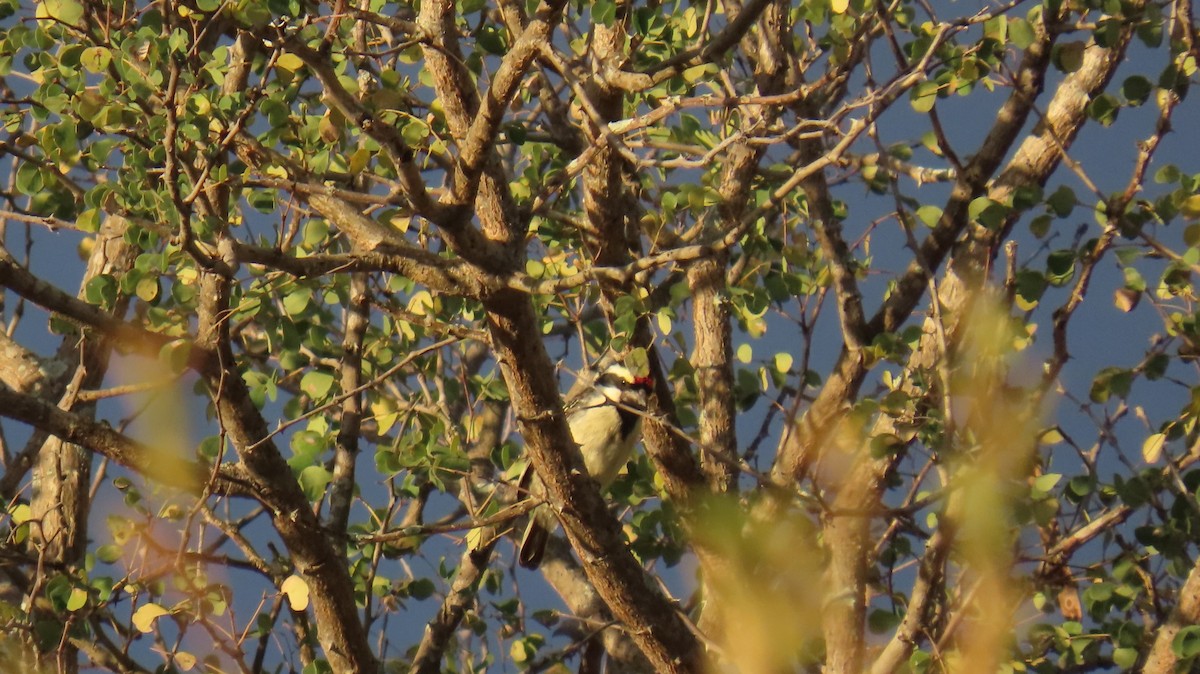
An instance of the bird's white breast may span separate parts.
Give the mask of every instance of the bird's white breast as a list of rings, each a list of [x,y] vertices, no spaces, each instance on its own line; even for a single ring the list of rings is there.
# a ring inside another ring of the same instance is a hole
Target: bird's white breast
[[[621,423],[619,412],[611,404],[593,409],[590,414],[578,413],[569,416],[568,421],[573,438],[580,446],[588,473],[599,483],[602,490],[609,486],[629,459],[638,434],[636,427],[623,438],[619,438]]]

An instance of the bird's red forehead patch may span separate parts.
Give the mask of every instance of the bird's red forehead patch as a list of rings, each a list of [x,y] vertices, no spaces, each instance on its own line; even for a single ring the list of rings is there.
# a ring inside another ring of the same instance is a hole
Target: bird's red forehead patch
[[[647,391],[653,390],[654,386],[653,379],[648,376],[635,376],[633,383],[634,386],[642,388]]]

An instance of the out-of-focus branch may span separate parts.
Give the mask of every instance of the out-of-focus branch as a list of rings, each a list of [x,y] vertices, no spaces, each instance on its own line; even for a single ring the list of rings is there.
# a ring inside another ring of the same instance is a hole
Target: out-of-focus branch
[[[158,482],[197,494],[208,479],[209,468],[174,456],[160,449],[142,444],[112,429],[108,424],[92,420],[60,409],[55,405],[32,396],[19,393],[0,383],[0,415],[23,422],[69,442],[79,445]],[[249,495],[245,476],[237,467],[223,466],[218,475],[217,492],[233,495]]]
[[[989,189],[988,196],[999,203],[1007,203],[1016,189],[1022,186],[1044,184],[1086,120],[1086,106],[1093,96],[1104,88],[1121,59],[1132,31],[1127,29],[1114,47],[1107,50],[1097,48],[1089,49],[1083,67],[1070,75],[1058,89],[1035,133],[1025,140]],[[1011,227],[1015,217],[1010,217],[1004,226],[995,231],[978,228],[972,230],[976,235],[964,243],[956,252],[945,279],[940,283],[937,297],[933,299],[946,314],[962,316],[982,269],[986,269],[1004,235]],[[928,610],[925,604],[910,604],[909,611],[899,630],[872,666],[873,674],[895,671],[911,653],[916,633],[907,628],[909,614],[919,617]],[[931,329],[927,328],[913,357],[928,365],[946,357],[944,346]],[[875,461],[873,469],[862,471],[861,481],[879,483],[887,462]],[[912,595],[928,591],[930,582],[919,575]],[[1088,268],[1076,283],[1085,288],[1091,272]],[[963,171],[967,174],[978,168],[976,155]],[[937,561],[937,551],[931,540],[926,556],[935,555],[930,561]],[[1093,253],[1101,256],[1107,246],[1103,243]],[[956,324],[944,328],[948,332],[958,331]],[[1046,43],[1050,39],[1043,31],[1041,40]],[[992,147],[988,154],[996,154],[998,148]],[[1020,78],[1031,76],[1021,71]],[[1001,137],[994,132],[988,138]],[[1002,126],[1001,119],[993,131]]]
[[[80,299],[39,278],[11,257],[6,250],[0,248],[0,284],[22,297],[83,326],[99,330],[125,348],[156,356],[160,348],[173,340],[169,336],[150,332],[135,324],[121,320],[98,307]]]

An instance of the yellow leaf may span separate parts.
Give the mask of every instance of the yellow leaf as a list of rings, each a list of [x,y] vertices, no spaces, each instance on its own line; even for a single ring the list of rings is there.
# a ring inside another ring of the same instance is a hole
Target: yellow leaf
[[[399,418],[396,402],[388,398],[384,398],[370,403],[370,408],[372,415],[375,419],[378,426],[377,432],[381,435],[386,434]]]
[[[26,504],[18,504],[10,510],[10,516],[13,524],[19,525],[31,520],[32,512],[30,506]]]
[[[1138,304],[1141,296],[1141,292],[1126,288],[1122,288],[1114,291],[1114,304],[1117,309],[1123,312],[1127,313],[1133,310]]]
[[[289,604],[293,611],[303,611],[307,608],[309,601],[309,588],[303,579],[295,573],[284,580],[280,588],[281,592],[288,598]]]
[[[1146,438],[1142,446],[1142,456],[1146,463],[1155,463],[1161,457],[1166,438],[1164,433],[1156,433]]]
[[[474,551],[479,551],[483,546],[484,542],[482,528],[474,528],[467,531],[466,542],[469,550]]]
[[[430,292],[425,290],[421,290],[413,294],[408,304],[408,310],[415,315],[422,316],[430,315],[435,312],[436,303]]]
[[[1025,299],[1018,293],[1014,298],[1014,304],[1022,311],[1030,311],[1038,306],[1038,301],[1036,300],[1030,301]]]
[[[1193,219],[1200,218],[1200,194],[1193,195],[1184,200],[1180,207],[1180,211],[1186,216]]]
[[[277,67],[290,72],[294,72],[303,67],[303,61],[297,55],[290,53],[283,53],[278,59],[276,63]]]
[[[371,157],[371,152],[365,147],[356,150],[350,157],[348,161],[348,172],[353,175],[361,173],[367,166]]]
[[[1048,429],[1042,433],[1038,440],[1040,444],[1047,445],[1054,445],[1063,442],[1065,438],[1060,431],[1057,426]]]
[[[327,143],[332,144],[338,142],[341,138],[341,131],[340,120],[343,118],[333,110],[330,110],[321,118],[318,124],[318,131],[321,138]]]
[[[181,651],[176,653],[175,653],[173,657],[176,665],[181,669],[185,671],[190,671],[195,666],[197,659],[195,655],[185,651]]]
[[[81,588],[73,588],[66,604],[66,609],[72,612],[77,610],[86,605],[87,597],[87,591]]]
[[[156,620],[161,617],[170,614],[168,610],[156,603],[151,602],[139,607],[132,616],[132,621],[135,627],[142,633],[148,633],[152,631]]]
[[[831,11],[833,14],[840,15],[846,12],[849,4],[849,0],[832,0],[831,5]]]
[[[748,364],[752,359],[752,349],[751,345],[747,343],[743,343],[736,349],[736,357],[738,361],[744,364]]]
[[[762,337],[765,333],[767,329],[766,321],[759,317],[751,317],[746,320],[746,331],[751,337],[756,339]]]

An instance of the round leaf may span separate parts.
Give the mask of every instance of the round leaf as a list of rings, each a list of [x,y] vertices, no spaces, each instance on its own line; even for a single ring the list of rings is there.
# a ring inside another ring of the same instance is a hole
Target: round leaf
[[[153,631],[155,621],[162,616],[169,614],[169,611],[157,603],[151,602],[140,606],[134,613],[132,617],[133,624],[141,633],[148,633]]]
[[[280,591],[287,597],[290,608],[294,611],[304,611],[307,607],[309,603],[309,589],[303,578],[297,574],[293,574],[284,580],[280,587]]]

